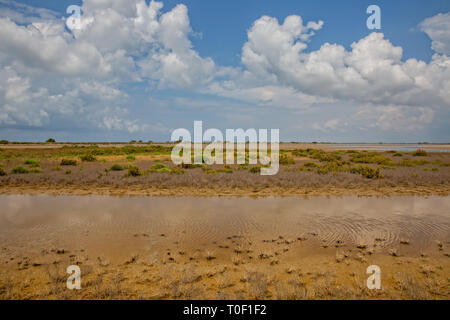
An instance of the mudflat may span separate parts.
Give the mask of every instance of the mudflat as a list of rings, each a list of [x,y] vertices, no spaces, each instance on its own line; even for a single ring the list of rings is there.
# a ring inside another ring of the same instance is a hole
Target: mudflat
[[[450,198],[437,196],[421,197],[408,196],[376,197],[343,196],[339,197],[267,197],[263,198],[239,197],[141,197],[18,195],[2,195],[0,218],[0,294],[3,299],[130,299],[333,299],[448,299],[450,295]],[[68,290],[66,267],[77,264],[81,270],[81,290]],[[371,264],[381,268],[381,290],[367,289],[367,269]]]

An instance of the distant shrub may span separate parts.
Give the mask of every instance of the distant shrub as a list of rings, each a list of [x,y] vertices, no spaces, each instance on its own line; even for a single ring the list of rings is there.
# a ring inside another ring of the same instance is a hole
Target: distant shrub
[[[346,167],[346,162],[342,161],[331,161],[333,162],[328,162],[323,165],[317,167],[317,173],[322,174],[326,174],[330,172],[342,172],[348,170],[347,165]]]
[[[50,138],[46,140],[46,143],[55,143],[56,142],[55,139],[51,138]]]
[[[303,164],[304,167],[313,168],[315,168],[319,166],[314,162],[307,162]]]
[[[0,176],[6,176],[7,175],[6,171],[2,168],[0,166]]]
[[[357,163],[368,163],[379,164],[388,165],[392,163],[392,161],[389,157],[379,154],[370,152],[366,152],[364,153],[352,154],[351,157],[351,161]]]
[[[166,165],[161,163],[157,163],[157,164],[152,165],[150,169],[156,170],[165,169],[167,168],[168,169],[170,168]]]
[[[382,177],[382,176],[379,169],[370,167],[371,166],[357,165],[359,166],[352,167],[350,170],[351,173],[359,174],[367,178],[372,179],[378,179]]]
[[[113,164],[115,165],[111,166],[110,170],[113,171],[120,171],[124,170],[123,166],[122,166],[118,164]]]
[[[24,161],[24,164],[27,165],[32,166],[30,167],[35,167],[39,166],[40,162],[39,164],[39,161],[29,159],[29,160]]]
[[[34,168],[30,170],[29,169],[29,173],[41,173],[44,171],[40,168]]]
[[[283,165],[286,165],[295,164],[295,160],[291,157],[285,154],[282,154],[279,159],[279,163]]]
[[[7,140],[0,140],[0,144],[9,144],[9,141]]]
[[[207,174],[213,174],[217,173],[217,171],[209,167],[205,167],[204,169],[203,167],[203,172]]]
[[[223,168],[216,170],[217,172],[228,173],[233,173],[233,169],[232,169],[231,165],[225,165]]]
[[[419,149],[412,153],[413,156],[427,156],[428,154],[425,150]]]
[[[75,166],[77,165],[77,161],[72,159],[62,159],[60,163],[61,166]]]
[[[184,169],[202,168],[204,168],[204,165],[202,164],[196,164],[182,163],[181,166]]]
[[[182,169],[176,168],[172,168],[170,171],[171,174],[183,174],[186,172]]]
[[[253,168],[252,166],[249,170],[250,173],[260,173],[261,171],[261,167],[259,166],[254,166]]]
[[[141,176],[142,174],[142,173],[139,168],[139,167],[131,165],[128,167],[128,171],[127,176],[134,176],[132,177]]]
[[[399,152],[396,152],[394,153],[393,154],[394,157],[399,157],[403,156],[403,154]]]
[[[394,164],[397,166],[409,167],[413,167],[428,164],[429,162],[425,160],[411,160],[405,159],[403,160]]]
[[[91,154],[86,154],[81,156],[80,155],[80,159],[83,161],[88,162],[93,162],[97,160],[95,156]]]
[[[29,170],[22,166],[18,166],[14,168],[11,171],[12,174],[24,174],[29,173]]]
[[[129,155],[125,158],[129,161],[135,161],[135,159],[136,159],[134,155],[131,154]]]

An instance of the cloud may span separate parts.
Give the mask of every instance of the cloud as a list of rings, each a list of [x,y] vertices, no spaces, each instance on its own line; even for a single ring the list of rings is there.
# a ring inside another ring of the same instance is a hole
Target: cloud
[[[436,53],[443,54],[450,56],[450,13],[443,14],[441,13],[426,19],[420,24],[421,30],[425,32],[432,40],[432,48]]]
[[[421,106],[425,103],[437,106],[448,105],[450,101],[447,91],[450,69],[448,57],[435,56],[429,64],[413,59],[402,62],[402,48],[394,46],[391,42],[385,39],[382,33],[372,33],[351,45],[351,51],[347,51],[342,45],[326,43],[321,46],[319,50],[307,52],[307,41],[314,33],[308,29],[309,24],[314,26],[316,31],[323,23],[309,23],[304,26],[300,16],[288,16],[281,26],[275,18],[263,17],[257,20],[248,32],[248,41],[244,45],[242,51],[242,62],[255,77],[262,77],[268,83],[286,86],[308,95],[344,100],[351,100],[365,103]]]

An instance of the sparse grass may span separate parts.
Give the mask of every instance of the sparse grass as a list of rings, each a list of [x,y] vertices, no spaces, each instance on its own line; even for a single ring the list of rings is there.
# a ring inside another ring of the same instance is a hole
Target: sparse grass
[[[124,167],[122,165],[118,164],[115,164],[111,166],[110,169],[112,171],[120,171],[124,170]]]
[[[6,171],[2,168],[0,166],[0,176],[6,176],[7,175]]]
[[[382,176],[378,167],[376,169],[369,166],[359,165],[351,168],[350,171],[352,173],[356,173],[361,175],[365,177],[365,178],[374,179],[378,179],[382,177]]]
[[[89,153],[90,154],[87,154],[80,156],[80,160],[86,162],[93,162],[97,160],[97,159],[94,155]]]
[[[43,170],[40,168],[32,168],[34,169],[30,169],[29,172],[30,173],[36,173],[40,174],[38,173],[43,173]]]
[[[14,168],[11,171],[12,174],[24,174],[29,173],[29,170],[22,166],[18,166]]]
[[[411,167],[420,166],[424,165],[429,164],[429,161],[423,160],[414,160],[404,159],[399,162],[394,163],[395,166],[406,167]]]
[[[396,157],[402,157],[403,155],[403,154],[399,152],[397,152],[393,153],[393,156]]]
[[[141,170],[136,166],[131,165],[129,166],[128,167],[128,172],[126,176],[131,177],[129,176],[134,177],[141,176],[142,174]]]
[[[261,166],[254,166],[250,168],[249,171],[251,173],[260,173],[261,171]]]
[[[286,165],[295,164],[295,160],[293,158],[286,154],[281,154],[279,158],[279,163],[282,165]]]
[[[127,161],[131,161],[132,162],[136,160],[135,155],[131,154],[129,155],[127,155],[126,159]]]
[[[425,150],[419,149],[412,153],[413,156],[427,156],[428,154]]]
[[[29,159],[25,161],[24,162],[25,165],[29,165],[31,167],[38,167],[40,165],[39,161],[30,159]]]
[[[361,153],[353,154],[350,156],[350,160],[355,163],[376,164],[388,165],[392,164],[392,160],[388,157],[378,153],[372,152],[367,152],[365,153]]]
[[[60,163],[61,166],[75,166],[77,165],[77,161],[73,159],[62,159]]]

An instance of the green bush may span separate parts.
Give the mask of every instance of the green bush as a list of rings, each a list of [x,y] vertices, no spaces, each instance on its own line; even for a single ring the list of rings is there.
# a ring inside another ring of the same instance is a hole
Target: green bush
[[[255,167],[251,167],[249,170],[250,173],[260,173],[261,171],[261,166],[253,166]]]
[[[419,149],[412,153],[413,156],[427,156],[428,154],[425,150]]]
[[[405,159],[403,160],[394,164],[397,166],[409,167],[413,167],[428,164],[429,162],[425,160],[411,160]]]
[[[367,178],[372,179],[378,179],[382,177],[379,168],[373,168],[369,166],[359,165],[358,166],[352,167],[350,170],[350,172],[355,174],[359,174]]]
[[[136,166],[131,165],[129,166],[128,167],[128,171],[127,176],[134,176],[132,177],[141,176],[142,174],[142,173],[138,167]]]
[[[170,168],[166,165],[161,163],[159,163],[152,165],[150,168],[150,169],[155,170],[165,169],[169,169]]]
[[[388,157],[383,155],[371,152],[365,152],[367,153],[363,153],[353,154],[351,156],[351,161],[357,163],[378,164],[388,165],[392,164],[392,160]]]
[[[7,140],[0,140],[0,144],[9,144],[9,141]]]
[[[122,166],[118,164],[115,164],[111,166],[110,170],[113,171],[120,171],[124,170],[123,166]]]
[[[28,169],[26,169],[26,168],[22,166],[18,166],[14,168],[11,171],[12,174],[24,174],[29,173]]]
[[[392,155],[395,157],[399,157],[403,156],[403,154],[399,152],[396,152]]]
[[[62,159],[60,165],[63,166],[75,166],[77,165],[77,161],[72,159]]]
[[[6,171],[2,168],[0,168],[0,176],[4,176],[7,175]]]
[[[279,163],[283,165],[286,165],[295,164],[295,160],[291,157],[285,154],[282,154],[279,159]]]
[[[86,154],[81,156],[80,155],[80,159],[83,161],[88,162],[93,162],[97,160],[95,156],[92,154]]]
[[[333,162],[328,162],[321,166],[318,166],[317,171],[317,173],[322,174],[326,174],[330,172],[340,172],[347,171],[348,169],[345,161],[331,161]]]
[[[303,164],[304,167],[313,168],[315,168],[319,166],[314,162],[307,162]]]
[[[135,156],[131,154],[129,155],[125,158],[129,161],[135,161]]]
[[[50,138],[46,140],[46,143],[55,143],[56,142],[55,139],[51,138]]]
[[[182,163],[181,166],[184,169],[202,168],[204,168],[204,165],[202,164],[196,164]]]
[[[39,164],[39,161],[29,159],[29,160],[24,161],[24,164],[27,165],[32,166],[30,167],[35,167],[39,166],[40,162]]]

